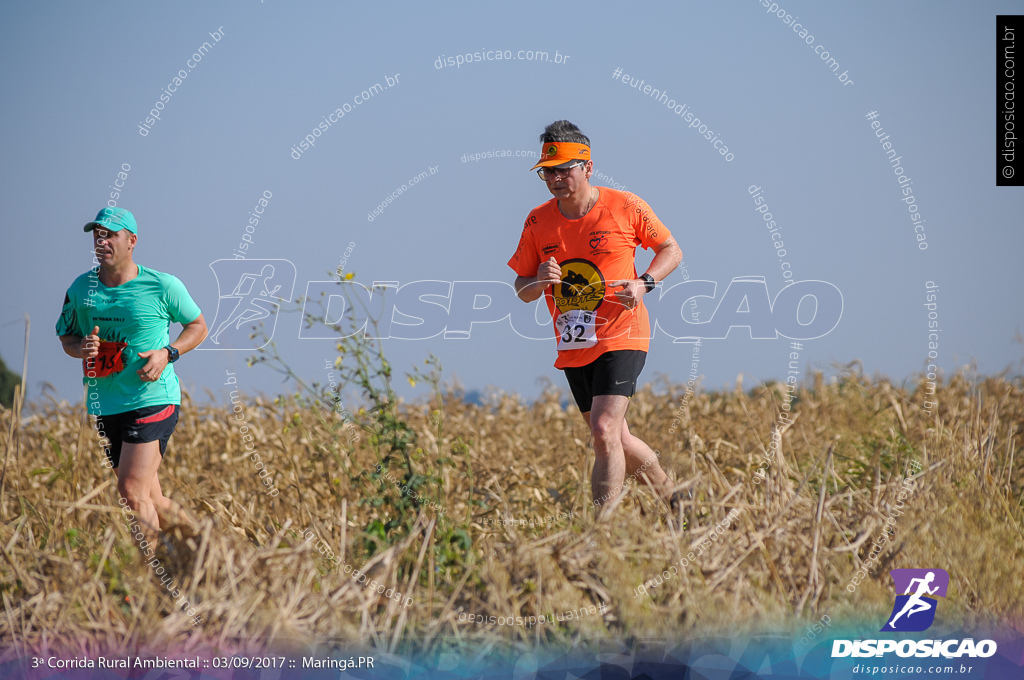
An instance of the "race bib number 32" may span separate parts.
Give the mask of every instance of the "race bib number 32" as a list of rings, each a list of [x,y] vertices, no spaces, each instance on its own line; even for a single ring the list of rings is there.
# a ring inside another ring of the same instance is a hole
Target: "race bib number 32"
[[[587,348],[595,346],[598,342],[596,336],[596,323],[597,317],[596,312],[592,311],[576,309],[560,314],[554,323],[559,334],[557,349],[559,351]]]

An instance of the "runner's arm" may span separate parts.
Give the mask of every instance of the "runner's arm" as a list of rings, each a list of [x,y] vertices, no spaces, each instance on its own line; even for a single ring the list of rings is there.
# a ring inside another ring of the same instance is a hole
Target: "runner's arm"
[[[89,336],[83,337],[75,334],[59,335],[65,353],[74,358],[79,359],[93,358],[98,355],[99,342],[98,331],[98,327],[94,327]]]
[[[73,358],[82,359],[82,336],[74,335],[62,335],[64,336],[59,336],[64,352]]]
[[[533,302],[543,295],[547,285],[537,285],[538,281],[545,279],[556,279],[560,274],[560,269],[553,257],[546,262],[541,261],[535,245],[532,233],[528,227],[532,223],[536,223],[536,216],[527,219],[515,253],[508,262],[508,266],[514,270],[517,275],[515,280],[514,287],[517,296],[526,303]],[[523,271],[534,271],[534,275],[522,275]]]
[[[535,301],[543,295],[544,291],[544,287],[537,285],[538,281],[536,276],[517,276],[514,285],[517,296],[522,300],[527,303]]]
[[[182,355],[198,346],[207,337],[208,331],[204,317],[201,313],[197,318],[187,324],[183,324],[184,328],[175,341],[171,345],[179,351],[179,355]]]
[[[655,247],[656,254],[646,272],[652,276],[656,281],[661,281],[669,275],[673,270],[679,266],[683,259],[681,250],[673,237],[669,237],[663,242]]]
[[[525,302],[532,302],[542,296],[549,285],[560,282],[561,270],[554,257],[550,257],[546,262],[539,263],[537,276],[528,276],[518,275],[515,281],[515,289],[517,296]]]
[[[136,372],[144,382],[154,382],[159,379],[169,362],[170,352],[162,348],[137,353],[140,359],[146,359],[146,364]],[[171,346],[178,350],[180,356],[200,344],[207,337],[207,328],[202,313],[197,318],[187,324],[183,324],[184,329]]]

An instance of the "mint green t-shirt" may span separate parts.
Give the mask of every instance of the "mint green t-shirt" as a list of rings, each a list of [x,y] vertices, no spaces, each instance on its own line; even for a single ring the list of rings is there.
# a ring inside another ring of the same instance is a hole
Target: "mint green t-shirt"
[[[156,382],[143,382],[136,372],[148,362],[137,353],[163,348],[170,343],[169,326],[171,322],[187,324],[199,317],[201,312],[181,281],[174,276],[138,265],[138,276],[120,286],[107,287],[98,278],[98,268],[80,275],[67,291],[61,315],[56,324],[56,334],[86,336],[95,326],[99,327],[99,339],[106,342],[123,342],[127,344],[122,354],[124,369],[105,377],[90,378],[83,374],[83,383],[88,387],[87,400],[89,414],[111,415],[153,405],[180,404],[180,385],[170,362]]]

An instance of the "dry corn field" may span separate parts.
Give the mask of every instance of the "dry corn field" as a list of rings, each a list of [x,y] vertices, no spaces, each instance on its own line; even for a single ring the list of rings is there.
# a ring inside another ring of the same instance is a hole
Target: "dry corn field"
[[[270,496],[246,450],[232,406],[198,406],[187,397],[160,473],[165,494],[182,504],[197,522],[194,531],[174,529],[165,534],[156,554],[202,619],[195,626],[142,559],[117,506],[116,481],[102,465],[96,433],[81,407],[52,402],[0,415],[5,456],[0,524],[0,631],[6,660],[40,651],[83,655],[110,651],[216,653],[343,639],[379,651],[430,656],[467,643],[582,645],[601,639],[648,639],[726,631],[787,631],[796,636],[826,613],[835,627],[878,629],[892,607],[891,568],[944,568],[950,573],[949,597],[942,604],[942,626],[973,630],[998,625],[1024,630],[1024,456],[1020,450],[1024,420],[1024,385],[1019,378],[955,376],[937,391],[938,406],[930,416],[921,411],[921,393],[847,370],[829,384],[820,375],[796,392],[794,419],[756,484],[782,403],[781,385],[691,395],[672,434],[685,390],[679,385],[644,389],[630,402],[629,428],[660,452],[662,465],[686,495],[684,529],[650,490],[632,481],[613,513],[598,520],[592,510],[589,477],[593,456],[584,422],[553,390],[526,406],[516,396],[492,393],[477,407],[444,392],[430,401],[359,407],[344,426],[340,412],[291,397],[269,400],[242,393],[243,417],[279,493]],[[891,535],[859,586],[847,588],[890,518]],[[892,513],[911,469],[920,471],[900,513]],[[700,544],[706,546],[687,566],[667,571]],[[529,626],[529,617],[554,616],[556,620]],[[511,626],[489,621],[520,616]]]

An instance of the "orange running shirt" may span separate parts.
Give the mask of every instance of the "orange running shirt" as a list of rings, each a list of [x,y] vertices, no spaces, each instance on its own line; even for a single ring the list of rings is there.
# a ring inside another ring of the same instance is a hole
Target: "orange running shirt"
[[[646,203],[632,193],[599,187],[600,196],[592,208],[583,218],[571,220],[562,215],[555,197],[532,210],[526,221],[518,247],[508,264],[519,276],[536,276],[540,264],[554,256],[562,271],[561,283],[548,286],[545,297],[558,334],[558,354],[554,366],[560,368],[584,366],[594,361],[604,352],[629,349],[648,351],[650,327],[647,307],[642,303],[632,310],[626,308],[613,296],[621,287],[605,291],[608,281],[638,279],[635,267],[635,248],[639,245],[648,250],[664,243],[671,235]]]

